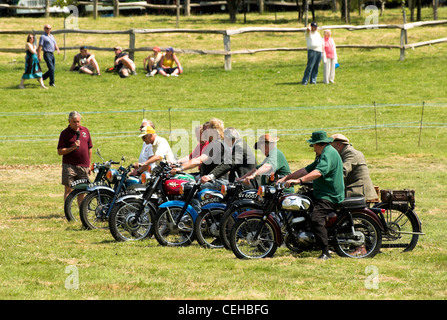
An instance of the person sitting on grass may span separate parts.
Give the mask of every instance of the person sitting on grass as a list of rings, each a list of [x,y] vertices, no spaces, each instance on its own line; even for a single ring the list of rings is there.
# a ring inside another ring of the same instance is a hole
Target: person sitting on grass
[[[91,75],[96,75],[101,76],[99,66],[96,60],[94,55],[88,52],[86,46],[81,46],[80,49],[80,53],[74,56],[73,63],[70,69],[70,71],[78,71],[81,73],[85,73]]]
[[[168,47],[160,62],[160,65],[158,69],[158,73],[166,77],[173,76],[177,77],[179,74],[183,73],[183,69],[179,61],[174,52],[174,50],[172,47]]]
[[[160,51],[161,51],[159,47],[155,46],[152,50],[153,50],[153,54],[146,57],[143,61],[143,67],[146,72],[147,72],[146,76],[149,77],[153,77],[158,71],[157,69],[160,61],[163,56]],[[147,61],[147,66],[146,64]]]
[[[135,70],[135,64],[129,57],[128,53],[124,52],[122,48],[118,46],[114,47],[115,57],[114,70],[119,74],[121,78],[126,78],[130,75],[128,74],[137,75],[136,71]]]

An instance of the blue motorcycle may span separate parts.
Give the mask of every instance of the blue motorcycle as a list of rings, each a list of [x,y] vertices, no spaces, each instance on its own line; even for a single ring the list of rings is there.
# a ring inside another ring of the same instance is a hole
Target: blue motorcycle
[[[109,215],[117,200],[122,197],[129,194],[142,194],[146,189],[145,185],[140,183],[139,179],[129,175],[134,165],[130,165],[126,168],[121,166],[117,169],[109,169],[106,175],[107,181],[113,184],[113,188],[107,185],[102,184],[98,185],[92,184],[88,189],[89,193],[85,197],[80,206],[80,216],[83,226],[87,229],[98,229],[96,228],[107,229],[109,226]]]
[[[216,190],[206,189],[200,190],[201,182],[192,183],[188,182],[182,184],[183,192],[185,199],[184,201],[176,200],[166,202],[160,205],[156,216],[154,220],[154,236],[161,245],[166,246],[189,246],[195,239],[195,230],[194,225],[199,213],[197,211],[200,207],[202,211],[207,211],[211,206],[223,201],[224,197],[220,192]]]

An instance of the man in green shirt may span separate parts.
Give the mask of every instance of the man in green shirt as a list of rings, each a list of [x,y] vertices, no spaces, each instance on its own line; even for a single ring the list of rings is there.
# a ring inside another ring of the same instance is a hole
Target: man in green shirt
[[[330,144],[334,139],[327,136],[326,131],[317,131],[312,133],[311,139],[307,141],[314,150],[316,154],[315,161],[309,165],[300,169],[280,180],[281,182],[285,182],[286,187],[306,182],[313,181],[314,191],[314,209],[311,216],[312,226],[318,243],[322,248],[322,253],[319,258],[325,260],[331,257],[328,248],[328,238],[327,231],[325,227],[326,217],[329,213],[334,212],[337,204],[341,203],[344,199],[344,189],[343,164],[339,154]]]
[[[254,144],[254,149],[259,149],[263,152],[266,157],[260,165],[246,173],[241,179],[244,180],[244,183],[250,183],[250,181],[258,176],[261,176],[261,184],[264,185],[272,184],[269,180],[270,174],[273,173],[277,175],[285,176],[291,173],[289,165],[284,155],[281,151],[277,149],[276,144],[279,138],[270,136],[269,134],[260,136],[258,142]],[[285,190],[286,193],[293,193],[294,188],[292,187]]]

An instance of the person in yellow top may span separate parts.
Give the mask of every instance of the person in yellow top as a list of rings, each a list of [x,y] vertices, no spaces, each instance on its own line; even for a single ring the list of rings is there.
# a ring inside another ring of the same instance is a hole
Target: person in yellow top
[[[166,53],[165,53],[160,61],[158,69],[158,73],[164,76],[176,76],[176,78],[179,74],[183,73],[183,69],[179,61],[174,52],[174,50],[172,47],[168,47],[167,49],[166,47]]]

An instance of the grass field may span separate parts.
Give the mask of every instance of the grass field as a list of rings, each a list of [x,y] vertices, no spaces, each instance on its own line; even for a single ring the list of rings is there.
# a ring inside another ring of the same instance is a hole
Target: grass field
[[[409,50],[405,60],[400,62],[398,50],[363,50],[345,49],[338,51],[341,68],[337,69],[335,85],[322,85],[322,67],[316,87],[299,85],[306,63],[305,52],[270,53],[233,57],[233,71],[224,72],[222,56],[179,55],[186,72],[178,78],[145,78],[142,68],[143,52],[136,55],[138,75],[125,80],[110,74],[94,77],[68,72],[75,51],[68,51],[66,60],[57,55],[56,88],[41,91],[35,82],[28,81],[26,90],[17,90],[23,70],[24,55],[3,53],[0,58],[0,192],[0,299],[99,299],[206,299],[293,300],[298,299],[421,300],[444,300],[447,294],[447,255],[445,231],[447,227],[447,195],[445,184],[447,177],[447,98],[444,91],[447,69],[446,44]],[[277,130],[280,146],[294,170],[310,163],[314,156],[305,141],[315,129],[325,129],[330,134],[340,132],[348,136],[355,147],[363,151],[367,159],[373,181],[381,189],[416,189],[416,209],[425,232],[414,251],[404,254],[387,248],[373,259],[361,260],[336,258],[323,262],[316,259],[318,252],[293,255],[282,247],[273,258],[257,261],[243,261],[236,259],[231,251],[202,249],[196,244],[186,248],[167,248],[159,246],[155,240],[127,243],[116,243],[107,230],[85,231],[80,225],[68,223],[63,216],[63,188],[60,184],[60,158],[55,151],[59,134],[67,125],[67,114],[74,109],[83,114],[82,124],[90,128],[95,148],[99,148],[106,159],[119,159],[123,154],[129,163],[137,159],[142,143],[135,133],[143,116],[143,108],[147,118],[153,120],[160,135],[168,137],[170,128],[191,131],[194,120],[202,123],[213,117],[222,118],[225,124],[253,134],[246,137],[251,143],[262,130]],[[181,28],[223,29],[256,26],[299,27],[293,13],[280,13],[275,23],[273,14],[248,14],[248,24],[230,25],[224,15],[181,18]],[[103,19],[80,18],[80,28],[87,29],[167,28],[175,26],[175,16],[139,16]],[[223,49],[222,37],[172,35],[157,39],[137,37],[137,46],[172,46],[180,48]],[[305,46],[303,35],[251,34],[232,38],[232,49]],[[336,43],[399,43],[398,30],[367,31],[360,33],[338,30],[333,33]],[[62,25],[62,18],[1,18],[0,30],[39,30],[48,21],[58,30]],[[126,45],[127,39],[68,36],[67,45],[96,44],[101,40],[101,46]],[[446,37],[446,26],[409,30],[410,42]],[[0,35],[2,47],[23,47],[26,37]],[[401,23],[399,10],[387,10],[380,23]],[[102,70],[112,65],[113,53],[98,52],[97,56]],[[339,24],[338,16],[320,12],[321,24]],[[79,286],[76,290],[69,285],[73,270],[78,270]],[[371,270],[377,270],[378,287],[370,289]],[[444,8],[440,12],[441,20],[447,13]],[[424,17],[429,17],[430,10],[425,8]]]

